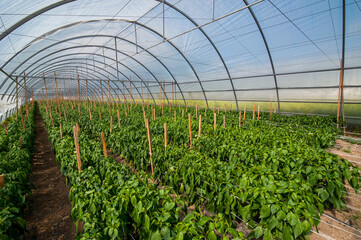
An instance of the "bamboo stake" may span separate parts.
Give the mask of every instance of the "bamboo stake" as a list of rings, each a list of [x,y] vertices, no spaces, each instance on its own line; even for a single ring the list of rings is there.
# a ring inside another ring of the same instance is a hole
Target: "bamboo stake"
[[[154,172],[153,173],[153,168],[152,153],[151,139],[150,130],[149,121],[150,120],[146,119],[147,131],[148,138],[149,148],[150,159],[151,163],[151,166],[152,176]]]
[[[114,117],[110,116],[110,133],[112,133],[113,123],[113,118]]]
[[[91,109],[88,109],[90,120],[91,122],[92,120],[92,118]]]
[[[105,141],[104,132],[101,132],[102,144],[103,145],[104,157],[107,158],[107,151]]]
[[[242,117],[242,111],[240,111],[239,114],[239,127],[241,127]]]
[[[226,115],[223,115],[223,126],[225,130],[226,121],[225,116]]]
[[[260,112],[260,105],[258,105],[258,111],[257,120],[259,120]]]
[[[199,126],[198,137],[202,136],[201,135],[201,130],[202,120],[202,116],[200,113],[199,118]]]
[[[3,188],[5,185],[4,175],[0,175],[0,188]]]
[[[216,113],[214,113],[214,131],[216,131]]]
[[[278,112],[277,111],[277,105],[275,100],[275,102],[274,113]]]
[[[184,117],[184,109],[182,109],[182,117]]]
[[[196,118],[197,120],[198,112],[198,105],[196,103]]]
[[[244,111],[243,122],[243,126],[245,124],[245,120],[246,112],[246,107],[244,107]]]
[[[19,142],[20,148],[22,148],[23,139],[20,135]]]
[[[207,108],[205,108],[204,116],[206,117],[207,115]]]
[[[167,123],[164,123],[164,135],[165,147],[165,151],[167,147]]]
[[[270,101],[270,120],[272,120],[272,101]]]
[[[176,122],[176,111],[174,111],[174,122]]]
[[[99,117],[101,120],[102,117],[100,109],[100,107],[98,109]]]
[[[60,136],[62,140],[63,138],[63,133],[62,128],[62,124],[60,122]]]
[[[6,125],[3,127],[5,127],[5,131],[8,136],[8,130]]]
[[[153,109],[154,115],[154,122],[156,119],[156,112],[155,108]]]
[[[50,117],[52,124],[53,128],[54,126],[54,122],[52,116],[51,111],[49,111],[50,113]]]
[[[118,121],[118,125],[120,129],[120,117],[119,110],[117,110]]]
[[[253,106],[253,121],[255,118],[255,103]]]
[[[191,121],[191,115],[189,112],[188,116],[189,122],[189,130],[190,144],[190,148],[192,148],[192,136]]]
[[[76,126],[73,126],[74,138],[75,145],[76,151],[77,160],[78,172],[82,171],[81,170],[81,163],[80,152],[79,148],[78,135],[78,130]]]

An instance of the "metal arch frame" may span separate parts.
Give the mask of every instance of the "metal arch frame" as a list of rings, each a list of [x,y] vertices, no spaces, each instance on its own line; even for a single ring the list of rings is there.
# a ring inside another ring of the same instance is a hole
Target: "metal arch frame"
[[[75,48],[86,47],[101,47],[98,45],[85,45],[83,46],[76,46],[63,49],[53,52],[36,61],[29,66],[18,75],[20,75],[26,71],[35,64],[43,60],[49,56],[67,50]],[[130,71],[140,79],[139,75],[136,73],[131,69],[129,67],[122,63],[118,63],[122,65]],[[137,90],[138,94],[140,94],[139,89],[135,86],[134,81],[132,84],[135,88]],[[6,89],[5,93],[7,93],[10,88],[12,85],[13,84],[9,84],[8,88]],[[129,78],[125,75],[122,73],[121,73],[125,78],[129,80]],[[107,48],[111,50],[113,50],[112,48],[106,47]],[[155,101],[153,97],[152,95],[153,100]],[[36,55],[35,53],[33,56]],[[15,71],[17,70],[16,68]],[[114,75],[113,76],[116,78]],[[119,88],[118,85],[117,87]],[[134,102],[134,97],[133,100]],[[121,51],[120,53],[122,53]],[[109,59],[111,59],[110,57]],[[113,58],[112,60],[114,60]],[[114,70],[116,70],[115,68]]]
[[[56,52],[52,52],[52,53],[45,56],[41,59],[40,59],[31,65],[26,69],[23,71],[25,71],[31,67],[36,63],[51,55],[62,51],[58,51]],[[75,55],[89,55],[86,53],[71,53],[73,54],[68,54],[60,56],[58,56],[58,58],[70,56]],[[119,63],[126,68],[134,74],[140,79],[142,79],[136,73],[123,63]],[[115,75],[112,74],[104,69],[97,66],[96,67],[110,75],[111,75],[115,78],[116,78]],[[113,58],[107,56],[103,56],[98,54],[92,54],[94,55],[107,58],[107,59],[114,60]],[[123,75],[128,81],[129,79],[126,75],[119,71],[121,75]],[[40,66],[37,66],[29,72],[29,74],[39,67]],[[137,89],[138,93],[139,94],[140,94],[139,90],[138,90],[133,81],[132,85]],[[117,71],[115,68],[109,65],[107,66],[111,68],[115,71]],[[155,100],[152,93],[150,92],[152,98],[155,104]],[[95,61],[102,64],[104,63],[97,60]],[[125,86],[125,87],[127,89],[128,93],[129,91],[128,87]],[[53,61],[55,58],[51,59],[48,61]],[[117,85],[116,85],[119,91],[120,89],[118,85]],[[151,75],[155,77],[152,73],[150,71]],[[68,50],[68,48],[66,49],[62,49],[64,50]],[[112,82],[117,82],[113,80],[112,80]],[[84,46],[80,46],[78,47],[82,47]],[[92,65],[90,66],[94,66],[96,65]],[[63,62],[65,60],[64,58]],[[45,66],[46,67],[50,65]],[[147,67],[146,70],[148,70]],[[156,80],[158,79],[156,78],[155,78]],[[76,47],[71,47],[74,48]]]
[[[238,105],[238,101],[236,93],[233,82],[233,78],[231,76],[228,68],[223,58],[218,49],[210,38],[202,28],[189,16],[181,10],[173,5],[164,0],[164,1],[161,0],[157,0],[155,1],[162,2],[182,15],[191,22],[194,26],[199,27],[200,32],[204,35],[216,52],[220,59],[225,69],[231,84],[233,92],[235,99],[235,103],[237,111],[239,109]]]
[[[85,72],[83,70],[79,70],[79,73],[80,71],[83,75],[86,74],[90,75],[94,77],[99,77],[91,73]],[[32,83],[32,87],[34,87],[38,84],[41,83],[41,80],[37,81]],[[96,83],[89,82],[90,87],[91,86],[94,85],[95,90],[97,86],[98,87]],[[47,73],[50,73],[55,71],[53,70],[47,70],[46,74]],[[111,88],[114,92],[114,88],[111,87]],[[81,81],[79,81],[79,84],[81,84]],[[81,85],[84,86],[84,84]],[[76,82],[76,79],[75,80]],[[114,97],[113,98],[114,100]]]
[[[281,112],[280,105],[279,95],[278,88],[277,79],[275,70],[272,56],[269,48],[268,43],[262,29],[256,16],[254,12],[250,6],[248,9],[254,20],[262,37],[264,43],[266,48],[271,66],[272,69],[275,86],[277,99],[278,105],[278,112]],[[248,5],[248,1],[247,0],[243,0],[244,4],[247,5]]]
[[[41,80],[40,80],[36,82],[34,82],[31,86],[31,87],[35,87],[37,84],[41,82]],[[83,70],[79,70],[83,75],[85,74],[89,74],[89,73],[84,72]],[[80,80],[79,82],[79,85],[82,85],[83,87],[85,86],[84,83],[83,84]],[[96,90],[97,85],[92,83],[90,83],[90,85],[94,85],[96,87],[94,87]],[[96,75],[90,74],[95,77],[97,77]],[[114,91],[114,90],[112,87],[113,91]],[[14,98],[13,96],[12,100]],[[51,72],[53,72],[52,70]],[[21,92],[23,92],[22,90]],[[114,100],[114,97],[113,98]]]
[[[118,21],[137,24],[138,25],[150,31],[158,36],[163,39],[162,35],[153,29],[143,24],[134,21],[124,20],[103,19],[100,19],[96,20],[92,20],[81,22],[77,22],[70,24],[66,25],[69,26],[73,26],[77,23],[87,23],[91,22],[108,21]],[[171,41],[167,41],[168,45],[169,44],[179,53],[189,66],[193,72],[202,90],[207,107],[208,109],[208,101],[206,96],[201,82],[198,75],[193,66],[186,57]],[[11,75],[20,67],[31,58],[38,53],[39,52],[37,52],[20,64],[12,71],[10,75]],[[27,46],[18,52],[3,65],[2,67],[6,66],[7,64],[21,52],[29,46]],[[3,85],[7,82],[8,78],[6,78],[1,85],[0,88],[1,89]],[[58,29],[64,29],[64,26],[58,28],[51,31],[52,32],[56,31]],[[47,46],[49,47],[50,46],[57,45],[55,44],[51,45]],[[180,90],[181,92],[181,90],[178,84],[179,91]],[[41,36],[40,37],[37,39],[41,39]],[[46,36],[46,34],[41,35]]]
[[[180,93],[184,102],[184,104],[186,104],[186,100],[185,100],[183,92],[179,85],[178,81],[176,79],[173,74],[169,69],[162,61],[149,51],[138,44],[138,45],[126,39],[118,37],[115,37],[118,39],[126,42],[133,45],[136,45],[157,60],[166,70],[173,79],[174,81],[177,85]],[[103,35],[84,35],[66,39],[50,45],[44,48],[31,56],[32,57],[43,51],[44,51],[49,48],[68,41],[84,38],[93,37],[106,37],[113,38],[114,36],[109,35],[105,35],[101,34]],[[109,59],[113,61],[116,60],[110,57],[106,57]],[[23,48],[22,50],[17,53],[18,54],[24,50]],[[4,84],[4,83],[0,85],[0,89]],[[167,94],[165,94],[167,99],[169,102]],[[138,62],[140,62],[136,60],[131,57],[133,60]],[[154,76],[149,69],[148,72],[149,72]],[[105,57],[106,56],[101,55],[101,57]],[[117,51],[123,54],[125,54],[119,51]],[[114,49],[110,48],[108,48],[112,50]],[[159,80],[158,83],[159,85]]]
[[[40,15],[45,12],[46,12],[55,8],[71,2],[73,2],[76,0],[64,0],[60,1],[45,7],[27,16],[16,23],[9,28],[7,30],[0,34],[0,41],[6,37],[8,35],[19,27],[36,17]]]
[[[82,70],[83,69],[77,70],[85,74],[89,74],[96,78],[99,78],[99,76],[94,75],[96,74],[88,73],[90,72],[88,70],[93,70],[89,68],[87,68],[87,70],[88,72],[85,72]],[[41,80],[35,79],[33,83],[32,87],[36,86],[37,84],[41,82]],[[97,74],[101,75],[103,78],[107,78],[107,75],[97,72]],[[100,87],[99,86],[96,81],[96,83],[94,83],[95,88],[96,87]],[[114,75],[107,71],[105,71],[105,72],[114,77]],[[115,84],[118,90],[122,92],[119,88],[119,86]],[[50,65],[51,66],[45,66],[43,69],[47,67],[52,68],[50,67],[55,67]],[[116,92],[112,86],[111,89],[115,92]],[[42,72],[42,68],[41,70],[38,70]],[[47,71],[49,72],[48,68]],[[31,81],[30,79],[29,84]],[[65,65],[64,63],[63,65]]]
[[[35,75],[40,74],[39,71],[41,72],[44,71],[48,71],[47,69],[45,70],[43,69],[48,68],[53,68],[58,66],[62,66],[70,64],[77,64],[77,62],[68,62],[66,63],[54,65],[49,65],[45,66],[37,72],[36,71]],[[117,78],[113,74],[100,68],[101,67],[92,64],[88,64],[89,66],[99,68],[104,71],[108,74],[108,76],[110,75],[115,78]],[[88,70],[101,75],[105,78],[107,77],[107,76],[99,72],[95,71],[93,71],[93,69],[86,67],[85,68],[88,72],[86,72],[90,74],[89,71]],[[123,93],[123,92],[119,87],[117,83],[121,81],[115,80],[110,80],[116,87],[119,91]],[[63,60],[55,62],[55,63],[68,61],[67,59],[63,59]],[[155,104],[155,102],[154,98],[151,92],[151,96]],[[120,73],[126,78],[127,78],[121,71]],[[125,87],[129,93],[130,94],[128,87]],[[112,87],[111,87],[114,92],[116,92],[114,88]],[[38,65],[36,68],[32,70],[32,71],[39,67]],[[75,54],[68,54],[71,55],[77,55]],[[104,63],[97,61],[98,62],[102,64]],[[76,58],[77,61],[80,58]],[[38,80],[38,82],[41,82],[41,80]],[[115,70],[112,66],[111,69],[112,67],[114,71]],[[64,55],[62,56],[66,56],[68,55]],[[53,60],[55,59],[51,59],[51,61]],[[132,99],[134,100],[134,96]],[[95,76],[93,73],[92,75]],[[98,79],[99,77],[96,76]],[[139,91],[138,94],[140,95]],[[83,60],[83,59],[84,58],[80,59]],[[82,53],[85,54],[87,53]]]

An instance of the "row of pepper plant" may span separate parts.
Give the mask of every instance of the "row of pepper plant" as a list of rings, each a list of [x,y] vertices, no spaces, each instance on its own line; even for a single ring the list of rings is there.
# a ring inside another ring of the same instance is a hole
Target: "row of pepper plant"
[[[188,212],[188,202],[181,198],[175,191],[168,187],[160,188],[152,182],[152,176],[145,171],[138,171],[135,175],[127,165],[118,163],[111,157],[105,158],[99,138],[101,132],[95,139],[86,124],[95,124],[95,121],[89,122],[86,108],[82,107],[80,116],[75,106],[71,107],[70,102],[62,102],[60,109],[56,103],[50,103],[48,108],[47,103],[41,102],[41,112],[56,154],[57,161],[60,165],[61,171],[66,177],[67,181],[71,185],[70,196],[72,207],[71,216],[77,227],[78,231],[77,238],[82,239],[203,239],[243,239],[243,232],[237,232],[222,214],[211,216],[206,216],[199,210]],[[73,126],[78,123],[79,129],[79,146],[81,158],[81,172],[78,171],[75,151]],[[62,131],[62,139],[60,131],[60,123]]]
[[[26,230],[26,223],[24,219],[24,211],[27,206],[27,198],[31,198],[31,186],[29,182],[29,175],[31,171],[31,154],[34,150],[35,132],[35,108],[33,103],[28,104],[28,117],[24,106],[18,111],[18,118],[16,118],[16,113],[7,119],[0,134],[0,174],[4,175],[4,187],[0,189],[0,239],[18,239],[23,235]]]
[[[312,227],[318,225],[324,208],[336,208],[340,210],[345,207],[346,190],[344,186],[347,180],[358,193],[360,180],[359,168],[325,150],[334,145],[338,132],[334,123],[335,117],[303,116],[287,116],[276,114],[260,113],[260,120],[253,119],[253,112],[248,112],[245,116],[233,111],[216,113],[216,129],[214,125],[214,112],[190,108],[125,105],[90,103],[83,103],[80,116],[76,109],[76,103],[68,102],[66,111],[88,136],[100,144],[100,131],[105,133],[107,144],[113,152],[123,157],[139,172],[151,174],[151,169],[145,118],[149,119],[153,152],[152,157],[154,168],[153,178],[159,186],[166,186],[176,193],[184,203],[195,205],[199,210],[207,210],[225,217],[230,227],[236,221],[246,222],[252,232],[249,237],[269,239],[307,239]],[[164,132],[164,123],[167,124],[168,145],[165,149]],[[191,117],[192,147],[190,147],[189,124],[188,113]],[[198,135],[200,113],[202,117],[201,134]],[[111,132],[110,122],[111,116],[113,120]]]

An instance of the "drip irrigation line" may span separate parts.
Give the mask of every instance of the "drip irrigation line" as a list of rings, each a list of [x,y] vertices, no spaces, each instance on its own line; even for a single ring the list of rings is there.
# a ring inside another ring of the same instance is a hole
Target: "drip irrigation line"
[[[338,222],[339,223],[352,229],[353,230],[358,232],[361,233],[361,231],[355,228],[348,224],[347,224],[340,220],[335,217],[332,216],[326,213],[323,214],[323,215]]]
[[[359,238],[360,239],[361,239],[361,235],[356,234],[344,229],[329,223],[321,219],[319,219],[312,217],[316,220],[320,220],[320,222],[324,223],[339,230],[341,230],[345,232],[353,235]]]
[[[346,204],[347,207],[353,210],[357,211],[361,213],[361,209],[354,207],[350,205]]]
[[[321,232],[317,232],[312,229],[311,228],[311,232],[324,238],[328,240],[337,240]]]

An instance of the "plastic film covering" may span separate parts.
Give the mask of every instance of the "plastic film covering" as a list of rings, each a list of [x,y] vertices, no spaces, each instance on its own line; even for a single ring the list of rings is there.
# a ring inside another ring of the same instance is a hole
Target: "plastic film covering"
[[[344,76],[344,104],[361,105],[361,1],[355,0],[333,1],[329,0],[295,1],[269,0],[230,0],[226,1],[180,0],[120,0],[101,1],[97,0],[29,1],[5,1],[0,2],[0,66],[8,75],[0,73],[0,96],[2,107],[7,110],[16,100],[15,78],[19,79],[19,96],[23,99],[24,74],[29,88],[39,97],[44,91],[44,74],[48,89],[53,95],[55,90],[54,71],[58,80],[59,90],[67,97],[77,91],[79,78],[82,95],[88,80],[89,94],[93,99],[100,100],[100,83],[106,94],[109,80],[112,97],[116,100],[126,98],[140,99],[148,95],[153,104],[161,97],[171,101],[174,91],[181,104],[198,104],[211,108],[219,101],[231,104],[234,109],[242,109],[252,103],[267,105],[275,100],[280,111],[292,111],[292,107],[313,104],[335,105],[330,113],[336,113],[340,76]],[[359,116],[361,112],[349,111],[346,115]]]

